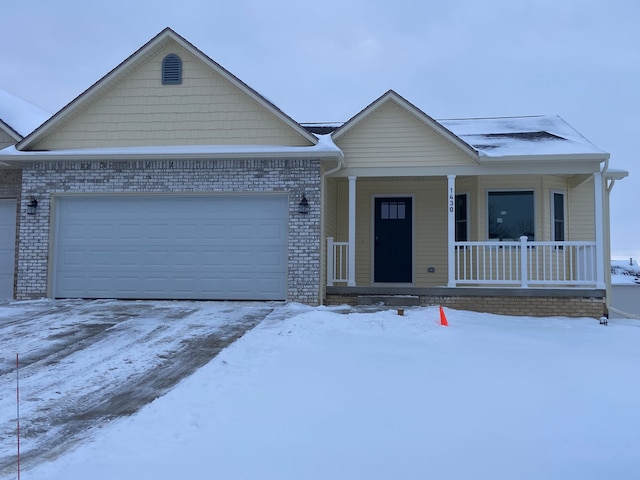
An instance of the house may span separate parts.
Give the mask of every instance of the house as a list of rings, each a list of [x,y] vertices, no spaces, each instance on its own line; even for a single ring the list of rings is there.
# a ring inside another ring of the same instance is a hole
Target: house
[[[15,297],[177,299],[284,300],[315,304],[386,302],[433,304],[503,313],[601,316],[606,311],[609,276],[609,193],[614,182],[628,173],[609,169],[609,154],[598,149],[557,116],[436,121],[392,90],[386,93],[338,128],[301,125],[171,29],[165,29],[32,133],[0,153],[0,161],[21,169],[22,187],[19,207]]]
[[[13,165],[0,162],[0,299],[13,298],[15,277],[14,273],[16,244],[17,207],[19,203],[21,186],[21,170]],[[30,103],[3,90],[0,90],[0,149],[14,145],[50,117],[50,113]]]

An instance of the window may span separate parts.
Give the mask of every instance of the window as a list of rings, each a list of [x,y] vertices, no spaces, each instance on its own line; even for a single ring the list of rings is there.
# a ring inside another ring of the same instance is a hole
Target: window
[[[490,240],[507,241],[513,241],[518,240],[522,235],[527,236],[530,241],[535,239],[534,227],[535,223],[534,210],[534,191],[499,191],[499,192],[488,192],[488,231]]]
[[[552,210],[551,214],[552,222],[552,241],[565,241],[565,218],[564,197],[564,193],[558,192],[552,192]]]
[[[177,55],[173,54],[169,54],[163,59],[162,66],[162,84],[166,85],[171,84],[182,84],[182,64],[181,60]]]
[[[468,194],[457,194],[455,197],[455,241],[468,241],[468,227],[469,223],[468,218]]]
[[[381,219],[395,219],[404,220],[405,218],[406,207],[405,202],[389,201],[382,201],[381,204]]]

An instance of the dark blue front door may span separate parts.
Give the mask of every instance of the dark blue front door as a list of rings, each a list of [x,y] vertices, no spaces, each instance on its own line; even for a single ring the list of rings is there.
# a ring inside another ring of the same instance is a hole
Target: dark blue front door
[[[381,283],[412,283],[412,199],[409,197],[375,198],[374,252],[374,281]]]

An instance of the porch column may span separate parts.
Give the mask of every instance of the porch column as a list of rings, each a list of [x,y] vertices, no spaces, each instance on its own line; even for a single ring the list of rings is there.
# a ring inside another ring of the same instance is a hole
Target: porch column
[[[448,254],[447,256],[448,260],[448,287],[456,287],[455,276],[455,181],[456,175],[448,175],[447,178],[448,182],[448,186],[447,190],[448,194],[448,198],[447,202],[448,208],[448,230],[447,228],[448,244],[447,248]]]
[[[356,240],[355,242],[356,232],[356,176],[348,176],[349,188],[348,234],[348,277],[347,286],[356,286],[355,275],[355,250]]]
[[[603,204],[603,181],[601,172],[596,172],[594,175],[595,212],[595,231],[596,253],[596,287],[604,289],[605,287],[604,274],[604,245],[604,237]]]

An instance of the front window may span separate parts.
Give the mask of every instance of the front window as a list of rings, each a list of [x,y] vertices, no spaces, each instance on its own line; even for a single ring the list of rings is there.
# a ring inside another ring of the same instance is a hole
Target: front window
[[[505,241],[517,241],[522,235],[527,236],[529,241],[535,240],[535,234],[534,227],[535,223],[534,210],[534,191],[497,191],[488,193],[488,231],[490,240]]]
[[[553,192],[552,199],[552,229],[553,241],[565,241],[565,219],[564,198],[564,194],[559,192]]]
[[[460,242],[468,241],[468,194],[457,194],[455,197],[455,241]]]

